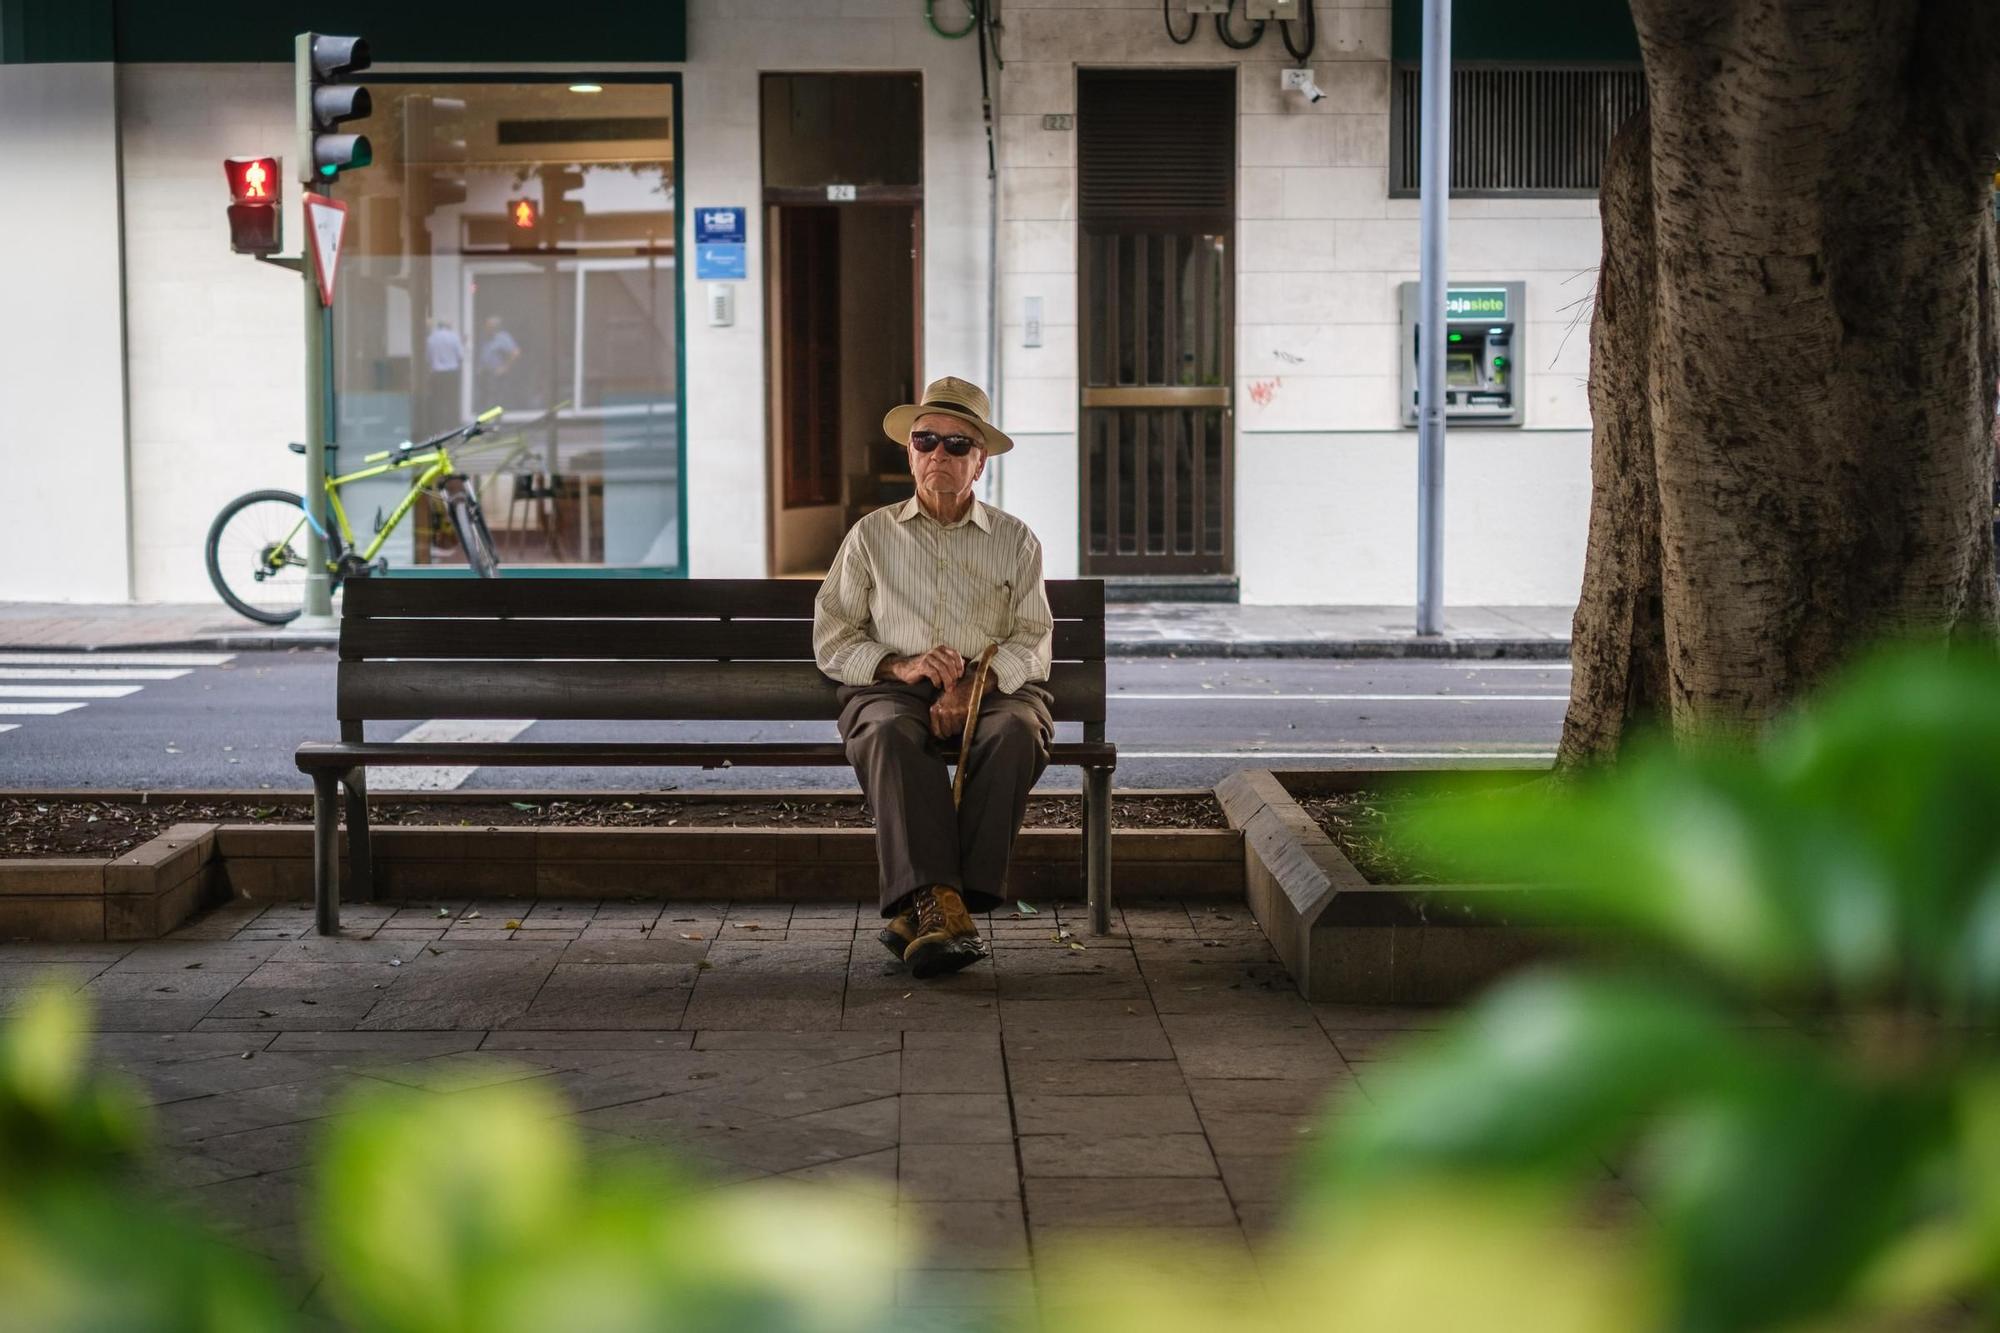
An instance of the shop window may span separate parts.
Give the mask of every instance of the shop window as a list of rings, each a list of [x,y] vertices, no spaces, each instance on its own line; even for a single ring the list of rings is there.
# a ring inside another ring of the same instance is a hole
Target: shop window
[[[449,429],[494,406],[504,409],[497,429],[464,451],[504,565],[683,567],[675,111],[673,83],[428,82],[371,76],[373,167],[342,177],[338,191],[350,208],[335,331],[336,420],[343,465],[356,465],[363,454]],[[406,548],[391,553],[392,564],[460,564],[447,530],[427,523],[421,506]],[[374,482],[388,508],[408,480],[401,475]],[[364,523],[375,506],[365,499],[349,508]]]

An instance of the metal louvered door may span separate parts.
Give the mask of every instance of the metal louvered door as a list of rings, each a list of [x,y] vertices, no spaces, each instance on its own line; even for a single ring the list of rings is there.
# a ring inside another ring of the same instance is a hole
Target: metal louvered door
[[[1235,81],[1231,70],[1079,72],[1079,308],[1082,571],[1093,575],[1224,574],[1232,568],[1233,261]]]

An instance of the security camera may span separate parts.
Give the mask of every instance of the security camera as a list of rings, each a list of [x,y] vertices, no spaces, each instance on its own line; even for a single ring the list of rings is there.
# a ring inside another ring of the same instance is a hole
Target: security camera
[[[1325,98],[1325,93],[1317,86],[1310,68],[1301,67],[1283,70],[1281,74],[1281,90],[1301,93],[1309,103],[1317,103]]]

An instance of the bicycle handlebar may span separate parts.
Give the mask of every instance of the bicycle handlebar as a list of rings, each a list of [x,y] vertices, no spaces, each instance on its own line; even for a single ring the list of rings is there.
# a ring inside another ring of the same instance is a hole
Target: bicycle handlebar
[[[498,405],[482,413],[472,421],[419,442],[405,441],[391,450],[383,451],[365,456],[364,462],[373,462],[388,458],[393,454],[408,454],[420,450],[436,448],[461,435],[468,439],[482,433],[487,425],[501,417],[505,409]]]

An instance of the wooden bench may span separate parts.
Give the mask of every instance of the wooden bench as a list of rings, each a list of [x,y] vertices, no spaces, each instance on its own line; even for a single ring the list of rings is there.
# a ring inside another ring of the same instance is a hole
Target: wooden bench
[[[815,665],[810,636],[817,583],[801,580],[682,580],[603,578],[510,578],[483,580],[362,577],[345,584],[336,684],[341,741],[300,745],[295,762],[314,781],[314,877],[317,930],[326,935],[339,930],[337,786],[345,789],[350,887],[361,898],[373,893],[365,772],[369,766],[848,766],[841,742],[384,742],[365,739],[368,722],[514,718],[684,722],[835,720],[837,687]],[[1108,931],[1110,896],[1110,787],[1117,751],[1106,739],[1105,628],[1101,580],[1048,582],[1055,622],[1051,690],[1056,722],[1082,722],[1084,740],[1052,744],[1052,763],[1083,769],[1084,865],[1092,929]]]

